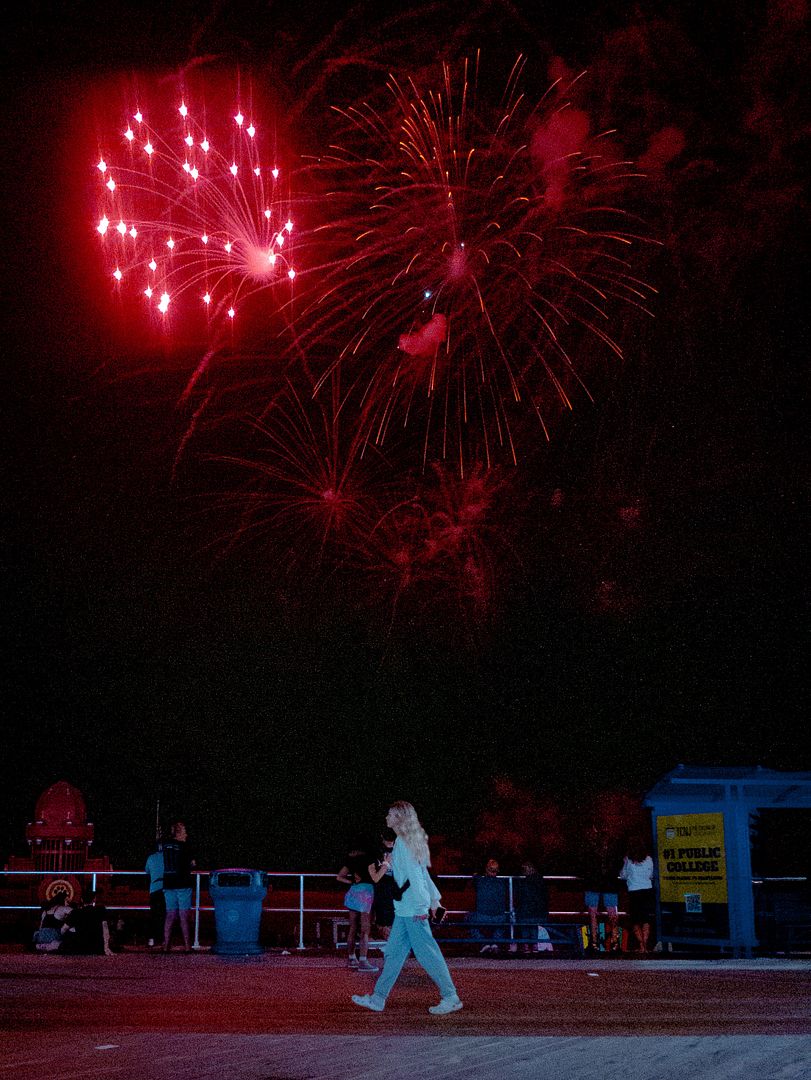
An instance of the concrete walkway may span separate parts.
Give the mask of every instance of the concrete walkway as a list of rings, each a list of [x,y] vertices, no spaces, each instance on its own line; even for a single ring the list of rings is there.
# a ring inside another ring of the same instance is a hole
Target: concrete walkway
[[[195,1078],[251,1078],[255,1080],[393,1080],[418,1076],[456,1080],[479,1077],[615,1080],[705,1080],[770,1080],[811,1075],[811,964],[803,961],[590,961],[454,959],[450,964],[466,1009],[441,1019],[426,1013],[437,994],[419,967],[408,965],[383,1014],[371,1014],[350,1004],[350,994],[370,990],[375,978],[349,971],[339,959],[298,955],[225,960],[209,954],[164,956],[132,953],[113,957],[0,956],[0,1028],[4,1030],[0,1075],[30,1080],[96,1078],[191,1080]]]

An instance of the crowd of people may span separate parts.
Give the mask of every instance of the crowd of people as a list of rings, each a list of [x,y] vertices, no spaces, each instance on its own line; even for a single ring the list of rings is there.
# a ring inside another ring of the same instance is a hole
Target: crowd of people
[[[431,871],[427,837],[410,803],[394,803],[374,844],[356,845],[347,853],[336,879],[348,887],[342,902],[348,918],[347,965],[358,972],[375,973],[380,969],[369,958],[369,942],[373,926],[385,962],[372,1003],[356,1002],[374,1010],[386,998],[408,954],[412,950],[440,988],[443,1000],[458,1000],[430,928],[445,919],[438,885]],[[596,825],[584,836],[578,869],[583,888],[583,904],[588,920],[584,942],[586,953],[649,952],[655,899],[653,859],[643,839],[632,837],[623,853]],[[529,857],[521,861],[521,875],[507,881],[496,858],[491,856],[472,880],[476,907],[465,916],[471,939],[481,942],[481,953],[523,953],[551,951],[548,890],[543,874]],[[190,916],[196,859],[184,821],[175,821],[167,838],[158,841],[144,864],[149,886],[149,947],[170,953],[174,928],[179,925],[183,952],[191,952]],[[88,891],[70,903],[67,894],[59,891],[44,905],[39,926],[34,935],[34,949],[43,953],[112,955],[121,926],[111,918],[99,897]],[[631,943],[621,941],[618,883],[627,887]]]
[[[655,904],[653,859],[643,839],[633,837],[623,852],[595,827],[584,838],[578,867],[583,887],[583,907],[587,917],[584,945],[587,955],[633,952],[644,954],[651,951],[651,927],[654,917]],[[470,938],[481,943],[481,954],[546,952],[553,948],[547,926],[549,919],[549,891],[543,875],[531,858],[522,859],[520,876],[511,877],[511,889],[496,857],[486,859],[482,872],[472,876],[476,907],[465,916]],[[347,945],[349,966],[360,971],[377,971],[367,954],[372,927],[384,941],[379,947],[384,956],[394,918],[396,889],[391,860],[396,834],[387,828],[375,848],[354,847],[348,854],[336,879],[350,886],[343,900],[349,922]],[[619,922],[619,890],[621,882],[628,891],[628,911],[631,940],[623,940]]]
[[[179,922],[184,952],[191,953],[190,914],[192,904],[193,872],[197,864],[183,821],[175,821],[166,840],[157,840],[155,849],[146,860],[145,869],[148,882],[150,907],[148,945],[170,953],[173,928]],[[41,953],[56,953],[72,955],[111,955],[120,948],[124,925],[120,918],[111,916],[97,892],[86,889],[72,898],[61,888],[43,906],[39,926],[32,937],[34,950]]]

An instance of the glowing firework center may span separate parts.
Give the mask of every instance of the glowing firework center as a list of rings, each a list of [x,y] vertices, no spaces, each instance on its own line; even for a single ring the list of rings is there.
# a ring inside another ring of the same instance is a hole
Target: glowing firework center
[[[135,108],[112,147],[101,152],[96,165],[100,183],[97,227],[116,287],[141,293],[150,307],[165,316],[176,299],[193,299],[196,306],[234,318],[239,300],[284,280],[291,283],[297,274],[291,260],[293,224],[288,200],[282,198],[282,177],[277,163],[263,161],[257,128],[238,108],[223,125],[197,119],[183,99],[166,127],[151,123],[141,108]]]

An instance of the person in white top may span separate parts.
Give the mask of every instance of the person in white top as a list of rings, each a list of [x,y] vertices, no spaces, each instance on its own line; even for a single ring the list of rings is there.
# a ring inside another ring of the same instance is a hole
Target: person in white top
[[[395,916],[386,951],[384,968],[371,995],[352,995],[352,1001],[357,1005],[378,1012],[383,1012],[389,994],[411,952],[437,986],[441,995],[440,1002],[427,1010],[434,1015],[444,1015],[463,1008],[444,958],[433,936],[429,920],[429,912],[435,916],[441,899],[440,894],[428,871],[430,856],[427,836],[419,821],[414,807],[408,802],[399,801],[391,805],[385,822],[397,835],[391,858],[391,866],[397,889],[394,902]]]
[[[655,899],[653,884],[654,866],[652,858],[642,840],[635,839],[629,844],[619,879],[625,881],[628,891],[628,904],[630,920],[639,952],[646,954],[649,950],[649,944],[651,916]]]

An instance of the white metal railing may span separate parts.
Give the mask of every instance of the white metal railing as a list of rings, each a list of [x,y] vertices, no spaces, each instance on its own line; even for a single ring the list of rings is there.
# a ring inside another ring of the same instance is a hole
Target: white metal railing
[[[266,911],[298,915],[298,950],[304,950],[304,924],[306,915],[340,916],[345,914],[344,907],[308,907],[305,902],[306,895],[306,879],[317,879],[335,882],[335,873],[314,873],[267,871],[268,879],[287,879],[297,883],[299,902],[296,907],[265,907]],[[37,879],[53,878],[58,876],[89,877],[91,890],[97,891],[98,879],[122,877],[143,879],[148,885],[147,874],[142,871],[68,871],[6,870],[0,872],[0,883],[3,877],[21,877]],[[201,880],[210,876],[213,871],[196,871],[193,908],[194,914],[194,948],[199,948],[200,914],[214,910],[214,906],[201,904]],[[150,906],[143,904],[110,904],[104,904],[112,911],[148,911]],[[41,911],[41,904],[0,904],[0,915],[4,911],[19,910]],[[471,882],[471,874],[437,874],[438,880]],[[546,882],[574,882],[579,879],[573,875],[543,875]],[[513,876],[500,875],[501,879],[507,881],[508,891],[509,913],[513,913]],[[550,911],[550,916],[572,916],[581,914],[581,910],[571,911]],[[449,908],[449,914],[461,914]],[[293,884],[290,891],[295,891],[297,884]]]
[[[270,879],[287,879],[294,883],[289,891],[298,891],[299,901],[296,907],[264,907],[269,912],[298,915],[298,950],[305,950],[304,939],[305,915],[345,915],[344,907],[307,907],[305,903],[305,879],[320,879],[324,881],[336,881],[333,873],[262,871]],[[143,871],[82,871],[2,870],[0,874],[0,889],[4,878],[22,877],[32,879],[54,878],[59,876],[90,877],[92,891],[97,891],[99,878],[124,877],[142,879],[148,885],[147,874]],[[213,871],[194,871],[194,948],[199,949],[200,916],[202,912],[213,912],[214,906],[201,904],[201,880],[210,876]],[[0,903],[0,915],[5,911],[41,911],[41,904],[12,904]],[[149,904],[110,904],[105,905],[112,911],[149,911]],[[804,882],[806,877],[753,877],[753,885],[767,882]],[[508,883],[509,918],[514,914],[513,895],[515,876],[500,875],[500,879]],[[550,910],[549,917],[576,917],[584,914],[583,907],[573,910]],[[576,875],[542,875],[545,882],[576,882],[580,880]],[[438,880],[471,882],[471,874],[437,874]],[[449,914],[461,914],[464,912],[449,909]]]

